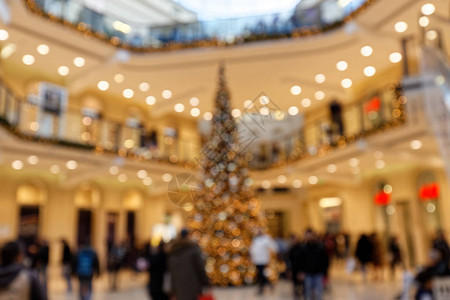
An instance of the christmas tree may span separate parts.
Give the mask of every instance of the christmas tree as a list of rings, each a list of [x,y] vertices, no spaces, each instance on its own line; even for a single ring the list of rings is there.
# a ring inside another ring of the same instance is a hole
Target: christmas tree
[[[239,140],[237,123],[231,115],[230,102],[230,95],[226,82],[223,65],[219,72],[219,85],[215,101],[215,110],[212,122],[212,132],[202,151],[201,172],[201,189],[194,199],[194,207],[189,216],[188,224],[192,232],[193,238],[197,240],[207,256],[206,271],[211,280],[212,284],[225,286],[232,285],[240,285],[253,282],[256,271],[250,260],[249,249],[255,230],[265,227],[265,221],[260,203],[256,198],[252,185],[252,181],[248,176],[248,171],[245,156],[241,151],[242,145]]]

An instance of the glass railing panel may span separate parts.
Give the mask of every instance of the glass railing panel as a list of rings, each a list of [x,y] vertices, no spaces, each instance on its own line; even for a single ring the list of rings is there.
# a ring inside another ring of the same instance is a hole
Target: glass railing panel
[[[19,131],[27,135],[34,135],[35,133],[38,129],[38,105],[27,102],[24,102],[19,104],[20,108],[19,119],[17,126],[18,126]]]
[[[361,133],[363,129],[362,126],[362,120],[361,115],[362,111],[360,105],[351,105],[351,106],[344,110],[343,114],[344,130],[345,135],[350,136],[356,136],[360,133]]]

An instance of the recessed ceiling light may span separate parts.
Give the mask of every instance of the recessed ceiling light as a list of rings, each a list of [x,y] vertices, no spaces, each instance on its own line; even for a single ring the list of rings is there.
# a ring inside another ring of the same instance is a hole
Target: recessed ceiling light
[[[244,107],[247,109],[251,109],[253,106],[253,101],[251,100],[246,100],[244,103]]]
[[[180,113],[184,111],[185,108],[183,104],[179,103],[177,103],[174,107],[174,109],[175,111]]]
[[[348,63],[345,61],[340,61],[336,64],[336,68],[340,71],[344,71],[347,70],[348,66]]]
[[[301,105],[306,108],[311,106],[311,100],[309,98],[305,98],[301,101]]]
[[[53,174],[59,174],[60,172],[60,167],[57,165],[52,165],[50,168],[50,172]]]
[[[41,44],[37,46],[37,52],[42,55],[47,55],[49,53],[50,49],[48,45],[44,44]]]
[[[372,55],[373,51],[372,47],[368,46],[363,46],[365,47],[362,47],[360,51],[363,56],[367,57],[371,55]]]
[[[425,16],[423,16],[419,18],[419,25],[422,27],[427,27],[429,24],[429,18]]]
[[[401,61],[402,59],[402,55],[398,52],[394,52],[389,55],[389,60],[393,63],[397,63]]]
[[[315,77],[315,81],[320,84],[325,82],[326,78],[324,74],[317,74]]]
[[[198,117],[200,114],[200,110],[198,108],[195,108],[191,109],[191,115],[194,117]]]
[[[146,178],[148,174],[147,171],[143,170],[139,170],[137,173],[137,177],[141,179],[142,179]]]
[[[329,164],[326,169],[327,169],[327,172],[331,173],[335,173],[337,170],[337,166],[334,164]]]
[[[105,91],[109,89],[109,83],[106,81],[99,81],[97,87],[98,85],[98,89],[102,91]]]
[[[213,120],[212,119],[213,116],[211,112],[205,112],[203,116],[203,118],[207,121]]]
[[[308,182],[312,185],[314,185],[318,183],[318,177],[314,176],[310,176],[308,179]]]
[[[435,40],[438,36],[437,32],[434,30],[430,30],[426,32],[426,38],[429,40]]]
[[[368,77],[371,77],[375,75],[376,71],[375,67],[371,66],[368,66],[364,68],[364,75]]]
[[[14,43],[8,43],[1,49],[0,53],[0,57],[4,59],[7,59],[9,57],[16,51],[17,47]]]
[[[267,107],[261,107],[259,111],[261,115],[268,116],[270,112],[269,108]]]
[[[66,167],[70,170],[75,170],[77,168],[78,164],[75,160],[70,160],[66,162]]]
[[[383,191],[388,194],[392,193],[393,191],[393,187],[391,185],[387,184],[383,187]]]
[[[269,189],[271,185],[270,181],[266,180],[264,180],[263,182],[262,180],[261,186],[265,189]]]
[[[281,184],[283,184],[287,182],[287,177],[284,175],[280,175],[277,177],[277,181]]]
[[[68,67],[66,66],[60,66],[58,69],[58,73],[62,76],[66,76],[68,75],[70,71]]]
[[[289,115],[293,116],[298,114],[299,110],[296,106],[291,106],[288,110]]]
[[[345,80],[344,78],[341,82],[341,86],[344,88],[350,88],[352,85],[352,80],[347,78]]]
[[[39,159],[36,155],[32,155],[28,157],[27,160],[29,164],[34,165],[38,164],[39,160]]]
[[[162,93],[162,97],[165,99],[170,99],[172,96],[172,91],[168,90],[164,90]]]
[[[325,93],[322,91],[317,91],[315,94],[315,98],[320,101],[324,99],[325,97]]]
[[[170,182],[172,179],[172,175],[170,173],[166,173],[162,175],[162,180],[165,182]]]
[[[233,109],[232,112],[232,116],[235,118],[239,118],[241,115],[241,111],[238,109]]]
[[[84,66],[85,64],[85,59],[82,57],[77,57],[75,58],[74,58],[73,62],[75,66],[80,68]]]
[[[0,41],[4,41],[8,39],[9,38],[9,34],[6,30],[2,29],[0,31]]]
[[[109,173],[112,175],[117,175],[119,172],[119,168],[116,166],[111,166],[109,169]]]
[[[294,95],[299,95],[302,91],[301,87],[297,85],[293,86],[292,86],[290,90],[291,94]]]
[[[352,167],[356,167],[358,166],[360,162],[358,158],[351,158],[349,161],[349,165]]]
[[[410,144],[411,148],[411,149],[416,150],[418,150],[422,148],[423,144],[420,140],[413,140],[413,142],[412,140]]]
[[[23,56],[22,61],[25,65],[30,65],[34,64],[35,60],[34,56],[28,54]]]
[[[293,183],[293,187],[296,188],[301,188],[302,184],[302,181],[300,180],[294,180]]]
[[[375,163],[375,167],[378,169],[383,169],[386,165],[385,161],[381,160],[377,160]]]
[[[22,161],[20,160],[17,160],[13,161],[11,165],[13,169],[17,170],[21,170],[22,169],[24,165]]]
[[[139,89],[143,92],[145,92],[149,90],[150,86],[147,82],[141,82],[139,85]]]
[[[117,83],[122,83],[124,80],[124,75],[119,73],[117,74],[115,74],[114,77],[114,81]]]
[[[405,32],[408,28],[408,26],[406,22],[402,21],[398,22],[394,25],[394,27],[396,32],[401,33]]]
[[[197,106],[199,103],[199,99],[196,97],[192,97],[190,100],[190,104],[193,106]]]
[[[122,94],[123,94],[124,97],[128,99],[132,98],[134,95],[134,91],[131,89],[125,89]]]
[[[429,3],[425,4],[421,7],[421,12],[425,15],[430,15],[434,13],[435,11],[435,6],[433,4]]]
[[[154,105],[156,102],[156,98],[153,96],[148,96],[146,99],[146,103],[149,105]]]
[[[151,177],[145,177],[143,180],[143,184],[148,186],[152,184],[153,181]]]
[[[269,104],[270,100],[268,96],[264,95],[260,97],[259,100],[262,105],[266,105]]]
[[[126,174],[120,174],[118,177],[118,181],[122,183],[123,183],[127,182],[128,178]]]

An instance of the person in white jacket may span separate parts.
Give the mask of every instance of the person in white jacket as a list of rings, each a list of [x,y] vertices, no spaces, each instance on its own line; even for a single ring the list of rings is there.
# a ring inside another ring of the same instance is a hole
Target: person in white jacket
[[[272,286],[265,273],[265,269],[269,263],[271,258],[271,254],[277,252],[277,246],[274,240],[268,235],[264,234],[262,230],[258,230],[258,231],[254,238],[250,247],[250,253],[253,264],[256,266],[258,272],[257,276],[257,280],[259,284],[258,294],[262,295],[264,291],[264,287],[267,285]]]

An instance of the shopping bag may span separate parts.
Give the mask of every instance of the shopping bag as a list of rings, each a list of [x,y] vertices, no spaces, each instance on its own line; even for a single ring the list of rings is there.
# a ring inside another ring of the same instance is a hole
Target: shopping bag
[[[354,272],[356,267],[356,259],[352,257],[348,258],[346,262],[346,266],[345,268],[347,273],[349,273],[349,274]]]
[[[214,298],[212,294],[203,294],[199,296],[198,295],[198,300],[214,300]]]

